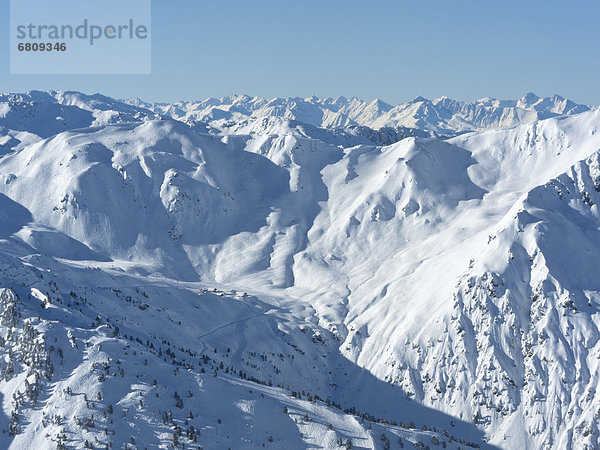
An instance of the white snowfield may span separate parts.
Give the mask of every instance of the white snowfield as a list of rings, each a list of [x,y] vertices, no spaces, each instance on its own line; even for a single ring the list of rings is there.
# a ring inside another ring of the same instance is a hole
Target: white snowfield
[[[0,448],[74,448],[418,448],[593,449],[599,447],[600,305],[600,112],[558,97],[540,99],[530,94],[515,102],[485,99],[469,105],[444,98],[430,102],[422,98],[398,107],[353,99],[262,99],[241,97],[160,106],[67,92],[0,95]]]

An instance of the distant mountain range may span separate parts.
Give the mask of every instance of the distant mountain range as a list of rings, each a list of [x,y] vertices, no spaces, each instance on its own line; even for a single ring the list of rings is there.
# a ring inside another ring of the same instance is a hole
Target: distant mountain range
[[[521,124],[563,115],[577,114],[589,110],[589,106],[577,104],[557,95],[543,99],[529,92],[519,100],[500,100],[485,98],[469,103],[442,97],[433,100],[417,97],[409,102],[394,106],[379,99],[368,102],[355,98],[348,99],[344,97],[320,99],[316,97],[304,98],[279,98],[267,99],[242,95],[194,102],[179,102],[171,104],[147,103],[137,99],[129,99],[126,103],[154,111],[178,120],[207,122],[232,121],[238,122],[244,119],[258,119],[276,117],[293,120],[322,128],[366,127],[377,130],[383,128],[403,128],[430,131],[440,135],[452,135],[461,132],[497,128],[511,127]]]
[[[77,92],[59,91],[42,92],[33,91],[23,94],[0,94],[0,127],[4,128],[6,136],[0,142],[0,151],[22,141],[31,143],[35,136],[44,138],[69,129],[168,118],[184,122],[208,133],[226,135],[255,134],[292,134],[318,139],[324,142],[345,147],[362,144],[388,145],[408,137],[450,137],[469,131],[512,127],[521,124],[563,115],[572,115],[587,111],[591,108],[556,95],[542,99],[530,93],[518,100],[499,100],[487,98],[470,103],[441,97],[432,101],[420,97],[395,107],[380,100],[368,102],[355,98],[282,98],[266,99],[241,95],[201,101],[187,101],[170,104],[162,103],[148,103],[138,99],[120,101],[99,94],[88,95]]]

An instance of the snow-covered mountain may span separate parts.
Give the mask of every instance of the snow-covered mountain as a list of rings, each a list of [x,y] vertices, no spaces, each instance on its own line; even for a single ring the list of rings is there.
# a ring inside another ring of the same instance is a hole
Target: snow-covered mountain
[[[53,91],[47,92],[31,91],[24,94],[0,94],[0,155],[12,149],[22,148],[41,139],[53,136],[61,132],[74,129],[101,126],[109,124],[148,120],[156,120],[161,117],[151,111],[127,105],[116,100],[98,94],[90,96],[76,92],[64,91]]]
[[[213,98],[196,102],[184,101],[171,104],[150,104],[137,99],[126,100],[128,104],[145,108],[178,120],[210,122],[277,117],[291,119],[321,128],[338,128],[362,126],[373,129],[398,128],[424,130],[443,135],[452,135],[461,132],[514,126],[556,116],[577,114],[589,110],[587,106],[574,103],[557,95],[541,99],[531,92],[517,101],[506,101],[489,98],[484,98],[471,103],[453,100],[443,97],[431,101],[420,96],[407,103],[393,106],[379,99],[368,102],[355,98],[348,99],[344,97],[320,99],[316,97],[304,98],[279,98],[267,99],[242,95],[230,96],[219,99]]]
[[[228,116],[194,116],[181,104],[162,109],[139,102],[127,105],[102,96],[55,92],[3,96],[0,108],[0,262],[0,392],[3,397],[0,424],[2,447],[31,448],[126,446],[133,448],[200,445],[206,448],[295,448],[352,446],[356,448],[598,448],[600,325],[599,245],[600,161],[600,113],[559,99],[541,100],[530,96],[513,103],[484,100],[475,106],[443,99],[414,101],[433,111],[453,111],[452,135],[460,131],[458,118],[474,128],[500,127],[440,140],[430,135],[449,129],[407,124],[418,136],[398,136],[387,145],[376,145],[376,121],[396,108],[377,101],[369,110],[354,100],[298,100],[298,116],[284,116],[289,104],[244,98],[255,109],[248,114],[232,96]],[[336,105],[353,123],[311,122],[314,111],[302,103]],[[355,120],[370,115],[370,126]]]

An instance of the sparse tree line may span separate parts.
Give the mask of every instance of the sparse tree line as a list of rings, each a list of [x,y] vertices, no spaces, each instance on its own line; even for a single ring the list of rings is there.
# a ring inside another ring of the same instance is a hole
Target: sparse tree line
[[[40,379],[50,380],[54,370],[49,353],[56,354],[62,366],[65,358],[62,348],[46,347],[44,340],[27,318],[18,329],[19,313],[15,297],[4,293],[1,299],[0,321],[3,331],[0,342],[4,348],[13,342],[15,349],[8,348],[8,362],[1,372],[4,379],[9,380],[15,373],[15,363],[23,364],[32,377],[24,382],[24,392],[18,391],[13,398],[14,410],[11,416],[10,433],[15,436],[19,431],[19,409],[29,402],[34,406],[42,389]],[[103,325],[110,329],[109,336],[119,341],[126,340],[125,351],[130,351],[137,357],[137,351],[131,348],[132,344],[142,346],[155,356],[175,367],[173,373],[176,377],[181,369],[196,371],[198,366],[200,374],[208,373],[215,377],[222,373],[265,386],[274,386],[271,379],[266,380],[226,363],[231,353],[229,347],[221,357],[216,348],[211,354],[198,354],[190,349],[176,348],[163,338],[158,345],[156,336],[152,336],[153,341],[122,332],[108,317],[104,319],[96,315],[92,327]],[[104,443],[96,437],[92,440],[84,441],[84,448],[97,448],[101,445],[112,449],[110,437],[115,435],[114,427],[99,425],[98,420],[109,425],[113,424],[114,407],[110,403],[103,409],[96,408],[96,403],[102,403],[102,395],[99,391],[94,399],[88,397],[88,392],[83,395],[87,409],[100,412],[83,417],[73,417],[72,423],[86,432],[102,431],[105,437]],[[196,445],[201,435],[200,429],[191,424],[194,416],[190,410],[186,418],[175,419],[173,411],[158,411],[161,423],[172,429],[170,446],[183,449],[186,445]],[[322,399],[319,395],[308,392],[292,390],[282,384],[276,384],[279,388],[287,390],[292,398],[322,404],[360,418],[362,423],[377,423],[415,430],[415,424],[375,417],[367,412],[362,413],[354,407],[343,409],[341,405],[330,399]],[[125,377],[125,371],[119,359],[112,360],[109,356],[105,362],[93,362],[92,368],[99,382],[104,383],[111,377]],[[64,427],[67,421],[59,415],[50,416],[44,415],[43,426],[54,426],[60,429],[53,439],[59,448],[65,448],[67,437]],[[250,362],[250,358],[256,358],[262,363],[270,363],[276,375],[280,373],[267,354],[250,352],[246,364],[250,369],[260,370],[260,366]],[[173,396],[173,406],[176,410],[184,410],[186,402],[185,397],[175,392]],[[477,445],[452,437],[446,429],[443,433],[449,441],[477,448]],[[79,297],[75,292],[70,292],[71,301],[77,305],[85,305],[87,300]],[[70,334],[69,338],[72,348],[78,348],[77,339]],[[341,442],[347,448],[352,448],[351,440]],[[63,393],[68,396],[74,395],[68,386]],[[283,354],[277,355],[273,353],[270,357],[286,358]],[[132,437],[126,446],[135,447]],[[139,408],[144,408],[144,401],[140,397]],[[152,387],[157,388],[157,380],[153,380]],[[190,398],[194,395],[189,391],[186,397]],[[441,431],[422,427],[427,431]],[[144,366],[148,366],[148,360],[144,359]],[[295,348],[297,352],[304,353],[301,349]],[[119,290],[116,295],[124,295]],[[123,421],[127,413],[123,411]],[[157,390],[154,395],[160,397]]]

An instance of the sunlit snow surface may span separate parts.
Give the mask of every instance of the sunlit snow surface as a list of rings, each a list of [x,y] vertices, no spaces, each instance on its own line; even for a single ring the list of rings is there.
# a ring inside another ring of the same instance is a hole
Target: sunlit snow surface
[[[396,108],[377,101],[349,122],[313,120],[311,104],[328,111],[359,100],[297,99],[307,117],[269,108],[290,103],[244,98],[253,111],[208,119],[178,112],[190,104],[159,106],[66,92],[0,96],[0,289],[0,359],[2,406],[0,446],[17,448],[104,447],[154,448],[178,445],[220,448],[337,448],[351,442],[353,448],[463,448],[473,445],[489,448],[598,448],[600,402],[596,390],[599,374],[600,226],[600,157],[600,113],[559,98],[526,97],[514,103],[483,99],[479,109],[445,99],[413,101],[426,105],[423,122],[394,122],[395,133],[378,130]],[[440,118],[440,105],[460,111],[437,127],[423,125]],[[241,99],[212,101],[220,109]],[[509,127],[517,127],[460,133],[470,129]],[[458,136],[443,140],[433,137],[441,134]]]

